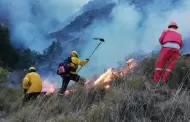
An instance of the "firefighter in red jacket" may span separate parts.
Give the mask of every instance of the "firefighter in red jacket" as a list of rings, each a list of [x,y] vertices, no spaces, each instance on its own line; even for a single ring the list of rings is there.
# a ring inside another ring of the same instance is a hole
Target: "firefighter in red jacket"
[[[156,84],[160,81],[162,81],[162,83],[166,83],[169,77],[171,72],[175,67],[176,62],[180,54],[180,49],[181,49],[183,44],[182,39],[181,33],[177,32],[178,26],[175,22],[171,22],[168,26],[168,29],[167,29],[163,31],[161,37],[160,35],[159,41],[162,46],[159,57],[157,60],[156,65],[156,71],[154,72],[154,76],[153,80]],[[163,68],[166,67],[165,69]],[[163,76],[162,78],[160,77]],[[166,65],[168,66],[165,66]]]

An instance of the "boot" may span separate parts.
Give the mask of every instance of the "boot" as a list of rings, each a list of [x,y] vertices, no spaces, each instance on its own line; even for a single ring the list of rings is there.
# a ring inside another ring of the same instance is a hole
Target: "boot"
[[[166,90],[170,87],[168,87],[168,82],[162,81],[161,84],[163,85],[159,86],[163,89],[167,89]]]
[[[151,83],[153,89],[160,88],[158,87],[162,86],[161,81],[160,81],[157,83],[156,83],[153,81],[149,82]]]
[[[159,81],[158,83],[151,82],[153,87],[153,89],[155,89],[159,88],[163,85],[162,82],[163,81]]]
[[[58,95],[64,95],[65,90],[63,88],[59,88],[61,89],[59,90]]]
[[[86,81],[86,79],[82,77],[81,76],[78,82],[78,84],[84,86]]]

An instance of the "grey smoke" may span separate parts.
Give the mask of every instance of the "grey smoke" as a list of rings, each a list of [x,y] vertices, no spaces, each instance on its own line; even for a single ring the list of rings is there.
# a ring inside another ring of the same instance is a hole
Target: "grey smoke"
[[[190,28],[187,26],[190,21],[190,17],[187,15],[190,15],[190,1],[188,0],[179,1],[176,5],[170,1],[162,0],[154,0],[153,2],[143,7],[143,12],[136,9],[134,5],[130,5],[126,2],[122,2],[115,7],[112,12],[110,16],[112,18],[111,22],[103,21],[94,22],[87,30],[91,36],[89,38],[98,36],[103,37],[107,40],[97,51],[91,59],[88,65],[81,71],[81,75],[89,78],[96,74],[93,72],[100,73],[104,72],[104,68],[116,67],[118,66],[118,62],[123,61],[124,57],[134,52],[138,52],[142,51],[146,53],[150,53],[154,50],[159,50],[160,46],[158,40],[161,33],[166,28],[170,21],[176,21],[179,26],[179,30],[182,34],[184,39],[189,38],[189,34]],[[96,45],[94,41],[89,41],[88,45],[82,54],[82,57],[88,56],[90,52]],[[146,19],[144,16],[142,15],[146,15]]]
[[[9,16],[11,33],[11,39],[14,43],[18,43],[33,50],[40,51],[41,51],[46,48],[51,44],[52,40],[48,40],[43,36],[46,34],[64,27],[67,24],[75,17],[80,13],[80,9],[84,4],[88,2],[88,0],[71,0],[67,1],[63,0],[1,0],[0,3],[0,11],[6,11]]]

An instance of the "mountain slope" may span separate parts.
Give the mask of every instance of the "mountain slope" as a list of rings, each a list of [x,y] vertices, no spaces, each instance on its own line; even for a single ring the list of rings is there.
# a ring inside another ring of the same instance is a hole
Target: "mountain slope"
[[[154,67],[156,57],[148,57],[140,63],[133,73],[117,78],[113,78],[111,84],[110,88],[106,89],[102,86],[99,86],[88,89],[84,89],[82,86],[76,85],[77,91],[67,96],[42,96],[37,100],[22,106],[20,97],[17,97],[22,95],[22,91],[18,89],[13,89],[2,87],[0,90],[2,94],[0,97],[1,104],[0,105],[0,111],[6,113],[2,118],[10,122],[16,122],[25,121],[34,122],[32,121],[41,122],[61,122],[65,121],[70,122],[75,122],[73,121],[82,122],[86,121],[89,122],[97,121],[112,122],[118,122],[123,121],[136,122],[147,121],[145,122],[153,121],[157,122],[164,121],[181,122],[179,121],[188,122],[190,119],[190,115],[186,113],[188,113],[190,109],[189,100],[189,91],[181,89],[175,90],[178,86],[173,89],[174,90],[169,89],[165,86],[157,89],[156,90],[149,87],[147,83],[151,82],[151,78]],[[171,84],[181,82],[184,77],[187,73],[188,67],[185,62],[187,57],[181,57],[177,64],[177,67],[174,72],[183,72],[183,73],[171,76],[175,79],[170,79]],[[189,78],[187,78],[185,82],[188,82]],[[178,78],[178,81],[175,80]]]
[[[113,3],[111,3],[99,9],[95,9],[85,12],[74,19],[72,22],[62,29],[58,31],[51,33],[50,33],[48,37],[53,38],[61,38],[66,40],[69,39],[69,34],[82,31],[82,30],[86,28],[92,23],[93,23],[94,20],[98,20],[105,19],[107,18],[114,7],[116,5]]]

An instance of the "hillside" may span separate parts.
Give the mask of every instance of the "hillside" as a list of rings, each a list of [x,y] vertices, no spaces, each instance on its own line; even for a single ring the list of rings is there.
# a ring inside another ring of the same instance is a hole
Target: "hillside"
[[[0,122],[100,122],[186,122],[190,121],[190,99],[190,52],[189,47],[190,43],[189,38],[188,18],[184,19],[189,14],[190,2],[178,0],[170,0],[169,2],[144,0],[92,0],[85,2],[79,6],[76,0],[72,0],[75,2],[60,0],[62,1],[43,1],[39,0],[14,2],[10,0],[0,1]],[[160,47],[158,39],[162,30],[171,19],[175,19],[178,24],[182,34],[184,44],[176,67],[172,73],[168,83],[162,87],[156,88],[152,83],[153,74],[155,69],[155,62],[158,56],[158,52]],[[99,42],[93,41],[94,36],[104,38],[105,42],[99,47],[83,70],[78,73],[87,80],[85,84],[76,83],[73,85],[69,84],[64,96],[58,96],[56,92],[60,89],[61,78],[56,74],[57,66],[70,54],[71,50],[76,50],[79,54],[81,60],[89,56]],[[22,102],[24,96],[22,86],[22,81],[30,66],[35,66],[43,81],[43,89],[39,98],[24,105]],[[71,11],[72,15],[69,15]]]
[[[65,97],[61,96],[56,96],[56,94],[47,96],[42,95],[38,100],[28,104],[24,106],[21,105],[22,91],[19,89],[12,89],[4,87],[1,88],[1,92],[0,99],[1,102],[0,107],[0,111],[2,111],[2,120],[12,122],[19,122],[23,121],[32,122],[71,122],[75,121],[82,122],[86,121],[89,122],[101,121],[108,122],[130,121],[132,122],[153,121],[158,122],[160,121],[185,122],[190,120],[190,117],[188,113],[190,111],[189,100],[189,91],[184,89],[188,86],[189,76],[190,76],[188,72],[189,68],[189,56],[187,55],[182,57],[178,61],[177,66],[173,73],[173,74],[169,81],[169,90],[166,86],[156,89],[156,90],[152,88],[150,83],[154,66],[155,60],[157,56],[148,57],[141,62],[139,64],[134,70],[133,73],[127,74],[123,76],[112,79],[110,88],[106,89],[102,86],[98,86],[90,88],[85,90],[82,86],[76,84],[77,91],[70,94]],[[6,74],[3,75],[4,72],[1,68],[1,86],[2,86],[3,81],[7,81],[2,79]],[[180,89],[179,85],[182,81],[186,81],[183,89]]]

